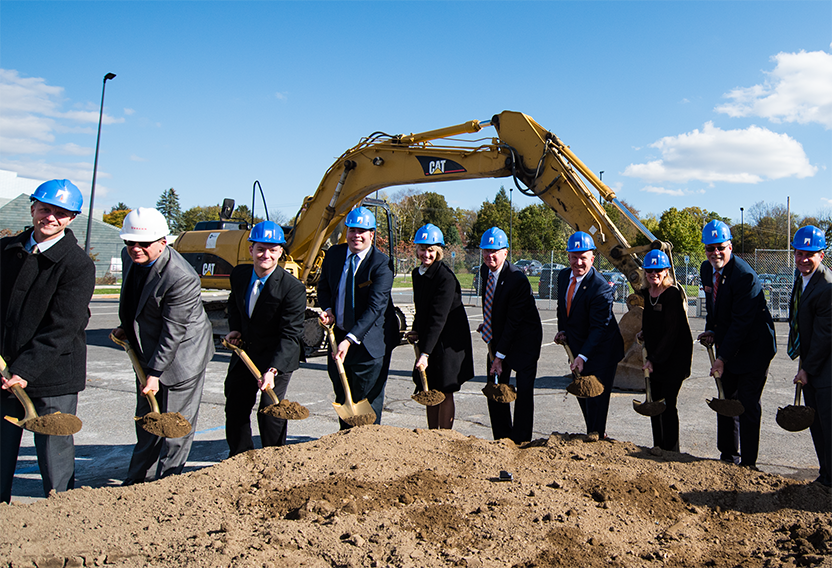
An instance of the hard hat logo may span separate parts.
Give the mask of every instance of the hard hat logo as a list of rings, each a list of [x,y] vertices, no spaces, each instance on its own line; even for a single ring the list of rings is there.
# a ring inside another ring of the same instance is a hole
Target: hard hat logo
[[[808,237],[804,239],[804,245],[811,245],[811,241],[812,241],[811,237]]]
[[[70,191],[65,188],[64,188],[55,193],[58,198],[62,203],[66,203],[70,196]]]
[[[490,237],[488,240],[489,243],[492,244],[494,243],[494,237]]]

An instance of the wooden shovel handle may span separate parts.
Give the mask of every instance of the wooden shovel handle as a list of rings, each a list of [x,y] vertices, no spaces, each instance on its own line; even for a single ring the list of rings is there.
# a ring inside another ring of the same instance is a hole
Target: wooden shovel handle
[[[422,367],[418,369],[420,375],[421,383],[422,383],[423,391],[426,392],[429,390],[428,387],[426,373]],[[415,355],[417,362],[421,355],[420,350],[418,346],[417,342],[411,342],[414,348]]]
[[[146,375],[142,367],[135,350],[132,346],[129,341],[119,339],[112,333],[110,333],[110,339],[115,343],[123,347],[127,353],[142,388],[143,389],[146,387],[147,383]],[[145,395],[149,402],[151,407],[151,412],[161,413],[160,412],[159,406],[154,394],[152,392]]]
[[[221,341],[224,346],[234,352],[243,362],[255,378],[259,380],[262,375],[256,365],[242,348],[228,342],[223,338]],[[271,400],[273,404],[277,404],[280,402],[276,395],[271,387],[267,387],[263,390]]]
[[[345,393],[345,402],[350,408],[353,413],[357,414],[345,370],[344,371],[343,363],[337,358],[333,357],[336,367],[338,371],[340,380]],[[337,351],[337,345],[335,336],[333,326],[328,326],[324,324],[319,319],[319,324],[326,329],[331,349],[333,356]]]

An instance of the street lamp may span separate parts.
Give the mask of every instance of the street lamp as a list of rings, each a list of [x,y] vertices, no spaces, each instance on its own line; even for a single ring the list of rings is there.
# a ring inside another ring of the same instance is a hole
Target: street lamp
[[[92,228],[93,208],[98,157],[101,129],[103,114],[104,95],[107,81],[115,78],[117,74],[111,73],[107,73],[104,77],[103,82],[99,121],[93,172],[89,205],[89,209],[88,222],[85,243],[85,254],[89,255],[90,251],[90,244]]]
[[[744,209],[743,207],[740,208],[741,214],[741,252],[744,256],[744,219],[743,215]]]

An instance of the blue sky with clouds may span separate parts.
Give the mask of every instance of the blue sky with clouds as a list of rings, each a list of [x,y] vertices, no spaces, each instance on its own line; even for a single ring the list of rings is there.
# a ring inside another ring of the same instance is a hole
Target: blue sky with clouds
[[[184,207],[218,204],[224,196],[250,203],[253,180],[261,180],[270,209],[291,218],[339,155],[375,130],[392,134],[428,131],[509,110],[523,111],[560,138],[623,199],[645,214],[696,205],[735,219],[759,201],[784,203],[790,195],[792,212],[808,216],[832,208],[832,49],[832,5],[829,1],[397,2],[76,2],[4,1],[0,5],[0,168],[36,179],[67,177],[89,192],[103,76],[110,71],[118,76],[107,83],[95,206],[107,209],[121,200],[131,206],[153,206],[163,190],[174,186]],[[475,209],[510,180],[479,180],[417,187],[442,193],[452,206]],[[536,201],[513,192],[519,208]]]

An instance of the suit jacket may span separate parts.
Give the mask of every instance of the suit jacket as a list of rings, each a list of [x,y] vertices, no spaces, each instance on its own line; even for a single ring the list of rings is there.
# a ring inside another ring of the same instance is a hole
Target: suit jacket
[[[361,263],[354,278],[355,326],[347,331],[358,339],[372,358],[379,358],[385,355],[386,346],[384,325],[386,312],[391,301],[391,292],[393,281],[393,274],[389,264],[389,258],[372,245],[367,255]],[[349,250],[347,244],[339,244],[329,248],[323,261],[321,277],[318,284],[318,301],[323,310],[331,308],[334,313],[339,284]]]
[[[31,228],[21,234],[0,239],[0,351],[12,374],[16,374],[28,381],[27,393],[32,397],[60,396],[84,391],[86,374],[86,341],[85,328],[89,319],[89,303],[95,286],[95,269],[92,261],[79,246],[71,230],[66,229],[62,239],[43,252],[33,256],[26,253],[24,248],[32,233]]]
[[[537,361],[540,355],[542,340],[542,325],[529,282],[524,272],[506,260],[499,274],[494,293],[491,318],[492,336],[490,344],[493,354],[500,353],[504,354],[509,365],[514,369],[523,366],[525,361]],[[483,284],[482,298],[484,303],[490,270],[483,264],[480,269],[480,280]]]
[[[816,388],[828,388],[832,386],[832,271],[827,267],[820,265],[802,292],[798,309],[798,328],[799,332],[801,365],[809,376],[809,382]],[[792,291],[789,315],[790,322],[794,316],[793,311],[794,297],[798,286],[802,286],[802,277],[796,281]]]
[[[301,349],[301,342],[306,304],[306,289],[301,282],[279,266],[274,269],[261,290],[251,316],[247,313],[246,304],[253,268],[253,264],[237,265],[230,275],[231,290],[228,303],[228,315],[230,331],[241,331],[244,349],[262,373],[272,366],[282,373],[292,372],[298,368]],[[244,363],[234,354],[230,364],[230,370]]]
[[[146,279],[137,292],[139,296],[135,318],[131,319],[125,308],[125,286],[121,291],[119,315],[122,329],[132,329],[139,342],[139,358],[144,370],[159,373],[160,382],[169,387],[196,376],[204,370],[214,354],[212,327],[202,306],[200,279],[192,266],[176,251],[168,245],[150,269]],[[125,283],[130,277],[131,271],[135,268],[132,262],[128,262],[124,275]]]
[[[580,354],[587,358],[584,368],[584,374],[599,373],[622,360],[624,356],[624,344],[618,325],[612,310],[614,298],[614,291],[605,278],[592,267],[581,281],[572,299],[569,316],[566,312],[566,297],[572,272],[570,267],[558,273],[558,300],[557,305],[558,331],[565,331],[567,338],[567,343],[575,358]]]
[[[726,370],[738,374],[765,370],[776,352],[776,342],[773,320],[768,308],[763,289],[758,277],[751,267],[739,257],[733,255],[721,272],[716,304],[713,303],[712,284],[714,270],[707,260],[700,267],[700,277],[705,291],[707,312],[705,329],[715,333],[716,356],[723,358]]]

